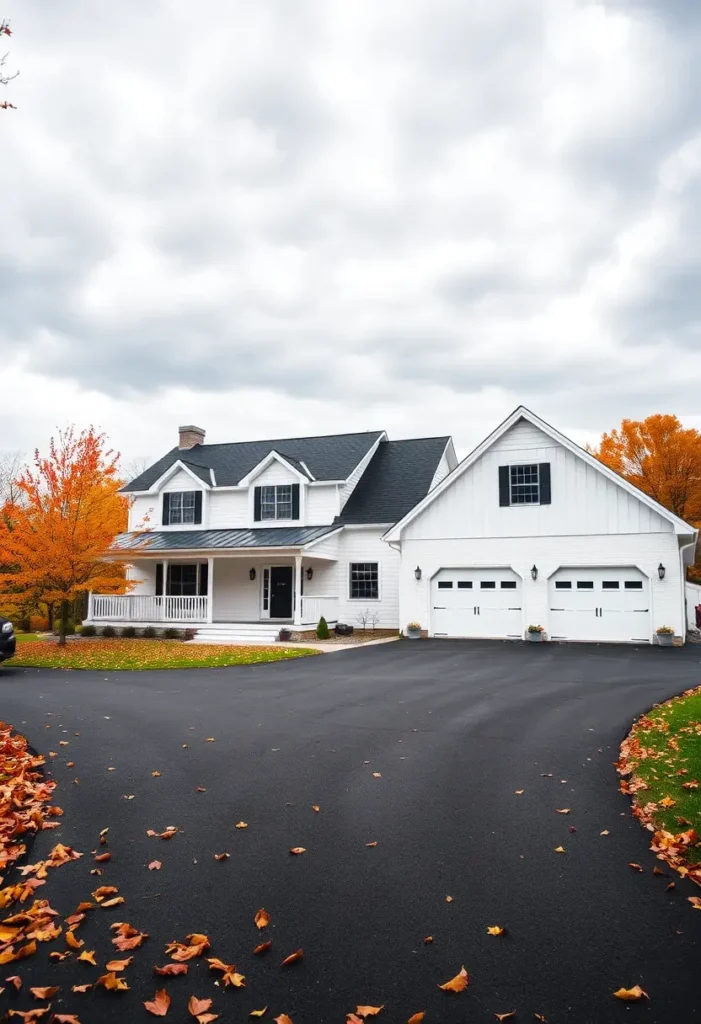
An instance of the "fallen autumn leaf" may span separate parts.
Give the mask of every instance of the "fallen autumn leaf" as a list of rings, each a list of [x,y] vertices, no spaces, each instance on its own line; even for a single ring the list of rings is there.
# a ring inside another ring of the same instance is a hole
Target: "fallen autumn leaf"
[[[447,982],[437,986],[444,991],[458,993],[464,991],[467,987],[469,982],[468,973],[463,965],[458,973],[458,974]]]
[[[165,989],[161,989],[156,992],[153,1000],[143,1002],[144,1008],[154,1016],[165,1016],[170,1006],[171,1000],[169,995]]]

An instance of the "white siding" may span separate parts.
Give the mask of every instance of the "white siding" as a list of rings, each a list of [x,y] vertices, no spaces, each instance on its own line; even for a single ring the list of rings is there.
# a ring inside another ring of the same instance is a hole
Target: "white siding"
[[[355,487],[359,481],[372,458],[377,450],[379,444],[384,440],[386,435],[383,434],[364,457],[345,481],[340,490],[340,505],[342,509],[348,500]]]
[[[161,488],[161,492],[184,491],[191,491],[200,489],[204,489],[201,482],[184,470],[178,470]]]
[[[128,530],[133,531],[143,529],[152,529],[160,525],[160,517],[161,499],[160,495],[135,496],[129,508],[128,525]]]
[[[332,523],[334,519],[340,512],[338,485],[330,484],[328,485],[309,485],[306,490],[306,525],[324,525]]]
[[[448,445],[442,456],[434,474],[429,490],[436,486],[442,480],[448,475],[455,466],[454,461],[449,458],[449,454],[452,450],[452,445]]]
[[[209,493],[208,512],[208,520],[204,528],[213,529],[230,529],[243,528],[250,525],[251,514],[249,506],[249,494],[248,489],[232,491],[218,491],[216,489]]]
[[[701,586],[693,583],[687,582],[685,586],[685,592],[687,619],[687,623],[690,628],[696,629],[696,620],[695,609],[701,602]]]
[[[215,558],[213,579],[214,583],[213,615],[214,621],[237,622],[237,621],[258,620],[260,615],[260,600],[263,563],[253,559],[225,558],[219,559]],[[252,565],[256,565],[257,577],[253,582],[249,578],[249,571]],[[281,559],[274,564],[290,564],[289,560]]]
[[[679,635],[685,634],[681,571],[677,537],[672,533],[528,537],[406,540],[402,544],[400,587],[400,624],[403,629],[409,621],[418,620],[424,629],[429,628],[431,579],[440,568],[477,567],[512,567],[523,580],[523,628],[530,624],[541,624],[548,630],[549,600],[548,578],[560,567],[595,566],[637,566],[651,581],[651,626],[653,631],[661,625],[671,625]],[[659,580],[657,569],[660,560],[666,567],[665,580]],[[530,571],[534,563],[538,569],[538,580],[532,581]],[[422,577],[419,582],[413,577],[416,565],[421,567]]]
[[[346,528],[339,535],[337,552],[338,561],[332,564],[323,574],[324,593],[339,595],[339,620],[358,627],[358,613],[367,609],[378,614],[377,628],[398,628],[399,622],[398,592],[399,554],[382,541],[383,528],[354,530]],[[379,562],[379,579],[380,599],[375,601],[349,599],[349,575],[351,562]],[[317,586],[316,566],[313,583]],[[308,552],[311,558],[315,549]],[[315,589],[318,595],[322,590]]]
[[[137,585],[128,593],[150,595],[155,595],[156,562],[142,560],[127,567],[126,575],[128,580],[137,580]]]
[[[403,533],[403,540],[473,537],[541,537],[652,532],[659,534],[673,534],[673,526],[669,521],[579,457],[524,421],[520,421],[407,526]],[[499,466],[508,464],[549,462],[551,467],[551,505],[499,507]]]
[[[300,477],[277,460],[273,460],[267,468],[255,476],[251,483],[252,486],[265,486],[279,484],[291,484],[300,482]]]

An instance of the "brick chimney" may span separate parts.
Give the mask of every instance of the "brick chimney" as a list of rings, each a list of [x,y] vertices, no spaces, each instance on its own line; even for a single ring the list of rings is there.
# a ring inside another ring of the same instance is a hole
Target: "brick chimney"
[[[178,448],[181,450],[187,450],[204,443],[206,433],[204,429],[193,425],[184,425],[179,427],[179,441]]]

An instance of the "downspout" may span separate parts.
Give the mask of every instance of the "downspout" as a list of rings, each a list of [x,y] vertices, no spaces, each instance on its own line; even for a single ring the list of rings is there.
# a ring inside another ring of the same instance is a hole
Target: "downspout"
[[[698,531],[695,531],[694,540],[679,547],[680,557],[680,562],[682,586],[681,591],[682,619],[684,626],[683,640],[686,641],[688,626],[686,603],[686,573],[684,557],[684,552],[689,548],[695,548],[697,543],[698,535]]]

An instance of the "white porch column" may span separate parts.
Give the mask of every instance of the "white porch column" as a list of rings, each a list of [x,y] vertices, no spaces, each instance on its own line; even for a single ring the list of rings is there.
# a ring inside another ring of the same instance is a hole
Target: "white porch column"
[[[168,559],[163,559],[163,593],[160,604],[160,620],[164,621],[166,617],[167,596],[168,590]]]
[[[295,555],[295,571],[294,578],[295,598],[294,625],[298,626],[302,624],[302,555]]]
[[[88,600],[87,619],[92,622],[93,614],[93,593],[94,592],[90,591],[88,596]]]
[[[207,622],[212,624],[213,618],[213,604],[214,582],[214,558],[210,557],[208,560],[208,580],[207,603]]]

